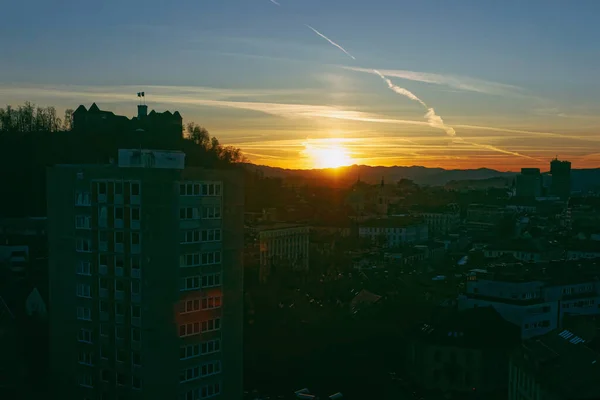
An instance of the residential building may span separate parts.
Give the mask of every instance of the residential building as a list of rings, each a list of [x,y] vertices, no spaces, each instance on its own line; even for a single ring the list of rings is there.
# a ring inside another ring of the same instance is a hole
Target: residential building
[[[279,223],[257,226],[260,251],[259,281],[263,283],[267,282],[269,276],[279,269],[298,271],[308,271],[309,265],[309,227],[304,225]]]
[[[587,340],[569,330],[555,330],[542,336],[527,340],[511,355],[509,366],[509,400],[595,400],[600,398],[600,382],[598,378],[600,374],[600,353],[587,346]]]
[[[545,262],[563,258],[563,251],[556,243],[528,238],[520,238],[518,239],[506,240],[493,243],[486,246],[484,250],[484,256],[487,258],[495,258],[509,255],[513,256],[516,260],[527,262]]]
[[[452,204],[436,209],[425,209],[417,211],[417,215],[423,218],[428,227],[429,235],[433,237],[447,235],[456,231],[460,223],[460,207],[456,204]]]
[[[442,399],[444,394],[475,395],[490,399],[492,394],[505,393],[508,383],[507,369],[500,367],[508,365],[508,352],[520,342],[519,328],[504,320],[493,307],[481,307],[455,313],[438,322],[419,325],[412,333],[408,345],[406,370],[413,381],[422,388],[430,392],[437,392]]]
[[[429,237],[427,224],[420,218],[406,217],[390,217],[379,219],[370,219],[361,224],[359,228],[359,237],[370,239],[374,242],[380,242],[387,247],[397,247],[411,243],[419,243],[427,241]]]
[[[467,213],[466,224],[469,231],[476,233],[481,233],[488,234],[492,233],[493,229],[503,222],[512,217],[516,214],[515,210],[509,209],[504,206],[477,204],[470,204],[467,209]]]
[[[50,289],[49,313],[50,325],[50,370],[56,398],[123,399],[240,399],[242,395],[242,336],[243,272],[242,268],[244,195],[240,171],[184,168],[185,156],[182,152],[146,150],[119,150],[118,163],[107,165],[58,165],[47,170]]]
[[[550,164],[550,172],[552,176],[552,181],[550,190],[551,194],[559,197],[562,199],[569,199],[571,192],[571,163],[568,161],[561,161],[557,159],[552,160]]]
[[[534,198],[542,196],[543,192],[543,182],[541,173],[539,168],[522,168],[520,174],[516,178],[516,196],[519,197],[530,198]]]
[[[583,263],[563,261],[545,264],[506,264],[492,265],[483,270],[473,270],[468,274],[464,293],[458,297],[458,308],[463,309],[492,306],[508,321],[518,326],[521,330],[521,336],[525,339],[545,334],[562,326],[563,317],[567,314],[596,315],[600,314],[600,284],[596,278],[599,272],[599,266],[592,262]]]
[[[567,259],[571,260],[584,259],[591,259],[600,258],[600,240],[587,240],[574,240],[570,242],[567,246],[567,250],[566,255]]]

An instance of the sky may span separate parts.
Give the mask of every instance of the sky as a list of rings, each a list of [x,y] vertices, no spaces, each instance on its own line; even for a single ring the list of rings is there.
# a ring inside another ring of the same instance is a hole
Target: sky
[[[53,105],[60,112],[96,102],[100,108],[129,116],[136,115],[137,92],[144,91],[149,109],[180,111],[185,121],[203,125],[224,144],[240,147],[252,162],[287,168],[333,167],[346,164],[391,165],[512,170],[528,167],[547,169],[554,156],[572,161],[574,168],[600,167],[600,64],[598,15],[600,4],[597,0],[508,0],[491,2],[476,0],[433,0],[411,1],[385,0],[295,0],[71,1],[30,0],[5,4],[0,32],[4,39],[0,61],[0,105],[17,105],[29,101],[41,106]]]

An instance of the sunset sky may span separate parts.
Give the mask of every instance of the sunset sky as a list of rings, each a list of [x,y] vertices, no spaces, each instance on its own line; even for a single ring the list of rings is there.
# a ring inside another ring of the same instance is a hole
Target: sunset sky
[[[412,1],[390,0],[302,0],[68,1],[8,1],[0,31],[4,39],[0,61],[0,104],[20,104],[28,100],[39,105],[54,105],[59,111],[96,102],[100,108],[131,116],[136,115],[136,92],[145,91],[150,109],[180,111],[185,120],[201,124],[224,143],[241,147],[252,162],[290,168],[327,167],[348,164],[437,166],[447,168],[492,168],[509,171],[533,165],[545,169],[553,156],[572,161],[574,168],[600,167],[600,25],[597,21],[600,5],[597,0]],[[419,98],[424,105],[404,93],[401,88]],[[433,107],[435,119],[424,116]],[[390,84],[372,70],[377,69]]]

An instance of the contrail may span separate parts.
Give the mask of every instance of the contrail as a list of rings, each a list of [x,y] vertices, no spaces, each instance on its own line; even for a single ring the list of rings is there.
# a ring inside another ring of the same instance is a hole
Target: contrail
[[[356,58],[352,55],[340,45],[330,39],[321,33],[311,26],[306,24],[305,26],[312,30],[315,33],[324,39],[328,41],[328,42],[342,51],[347,55],[354,60],[356,60]]]
[[[393,84],[394,83],[379,71],[375,69],[371,70],[383,79],[386,83],[389,89],[395,92],[421,104],[421,105],[428,110],[424,116],[431,127],[444,130],[448,136],[453,137],[455,141],[466,143],[479,148],[486,149],[502,153],[540,161],[539,159],[525,155],[519,153],[501,149],[491,145],[487,145],[464,141],[464,139],[457,137],[455,129],[450,126],[446,125],[441,117],[437,115],[432,107],[427,106],[427,104],[417,96],[408,90]],[[315,33],[343,52],[354,60],[356,60],[354,56],[353,56],[340,45],[336,43],[309,25],[304,25]]]
[[[374,73],[375,73],[381,77],[387,84],[390,89],[399,94],[407,97],[412,100],[419,102],[422,105],[427,108],[427,105],[419,98],[407,89],[399,87],[399,86],[393,84],[390,79],[389,79],[378,71],[378,70],[373,69]]]
[[[270,0],[272,3],[278,6],[280,6],[280,3],[275,0]]]

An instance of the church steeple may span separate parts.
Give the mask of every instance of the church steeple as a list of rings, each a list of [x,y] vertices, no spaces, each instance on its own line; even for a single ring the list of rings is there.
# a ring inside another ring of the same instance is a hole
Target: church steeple
[[[384,177],[382,177],[380,186],[383,188],[385,186],[384,181]]]

